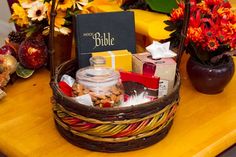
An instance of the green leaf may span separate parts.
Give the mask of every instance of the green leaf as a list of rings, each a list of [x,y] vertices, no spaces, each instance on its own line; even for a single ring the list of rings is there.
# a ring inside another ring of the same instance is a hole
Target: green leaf
[[[168,36],[173,37],[177,37],[177,32],[175,31],[173,32]]]
[[[175,28],[171,26],[168,26],[164,28],[165,30],[170,31],[174,31],[175,29]]]
[[[68,25],[72,24],[72,22],[67,20],[66,20],[64,24],[64,25]]]
[[[187,51],[190,55],[199,60],[202,64],[206,64],[207,60],[208,62],[210,58],[210,53],[208,51],[204,51],[201,47],[196,46],[193,42],[189,42],[191,43],[188,45]]]
[[[27,69],[25,68],[20,64],[18,64],[16,71],[17,76],[18,76],[22,78],[29,78],[31,75],[32,77],[32,75],[34,72],[35,71],[31,69]]]
[[[171,12],[173,8],[177,8],[178,7],[176,1],[177,0],[146,0],[147,4],[149,5],[151,9],[158,12],[169,13]]]
[[[167,25],[174,26],[173,22],[169,21],[171,20],[165,20],[167,21],[162,21]]]
[[[67,9],[65,18],[68,18],[72,16],[73,14],[73,12],[69,10],[68,11]]]

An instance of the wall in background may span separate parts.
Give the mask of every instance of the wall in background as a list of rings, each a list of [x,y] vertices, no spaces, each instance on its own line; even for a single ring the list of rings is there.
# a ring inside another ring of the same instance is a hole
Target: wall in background
[[[0,18],[3,22],[4,21],[8,22],[10,15],[10,13],[8,5],[7,0],[0,0]]]
[[[8,8],[7,0],[0,0],[0,48],[4,43],[4,41],[8,34],[11,30],[14,30],[14,27],[13,23],[10,23],[8,22],[11,14],[10,13],[9,6]]]

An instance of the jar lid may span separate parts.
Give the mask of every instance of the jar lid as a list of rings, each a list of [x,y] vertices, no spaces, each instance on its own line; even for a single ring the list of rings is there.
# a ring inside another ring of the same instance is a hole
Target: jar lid
[[[113,81],[119,80],[120,76],[118,72],[113,70],[112,68],[100,66],[91,66],[89,67],[83,68],[77,71],[76,74],[76,80],[79,81],[86,81],[96,83],[103,83]]]

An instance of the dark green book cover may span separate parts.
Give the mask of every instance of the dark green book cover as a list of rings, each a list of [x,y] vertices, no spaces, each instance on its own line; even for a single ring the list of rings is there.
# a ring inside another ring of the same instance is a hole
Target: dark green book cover
[[[126,49],[134,54],[136,51],[135,35],[134,16],[133,12],[124,11],[122,12],[96,13],[97,14],[84,14],[76,15],[75,18],[74,24],[76,48],[76,55],[78,62],[79,68],[86,67],[84,66],[89,66],[89,59],[91,56],[91,52],[96,52],[118,50]]]

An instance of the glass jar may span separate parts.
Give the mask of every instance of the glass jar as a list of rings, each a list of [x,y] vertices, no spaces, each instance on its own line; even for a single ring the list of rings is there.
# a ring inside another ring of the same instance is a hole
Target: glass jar
[[[119,72],[115,71],[111,68],[103,66],[105,65],[105,60],[104,58],[99,56],[95,56],[95,57],[90,58],[90,62],[91,66],[80,69],[76,72],[76,80],[74,85],[73,86],[73,91],[74,95],[80,96],[81,95],[88,94],[91,96],[94,106],[105,107],[111,107],[118,106],[123,100],[123,96],[124,92],[122,84],[120,80],[120,76]]]

